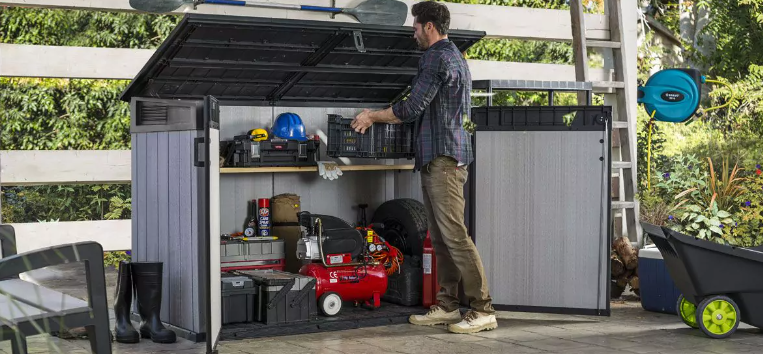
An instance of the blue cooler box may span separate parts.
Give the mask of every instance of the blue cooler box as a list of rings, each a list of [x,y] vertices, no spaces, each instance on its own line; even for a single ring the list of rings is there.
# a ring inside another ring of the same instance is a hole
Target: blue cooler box
[[[641,303],[643,308],[648,311],[665,313],[670,314],[677,314],[676,305],[681,292],[677,289],[666,268],[661,254],[657,248],[653,246],[639,250],[639,260],[638,269]]]

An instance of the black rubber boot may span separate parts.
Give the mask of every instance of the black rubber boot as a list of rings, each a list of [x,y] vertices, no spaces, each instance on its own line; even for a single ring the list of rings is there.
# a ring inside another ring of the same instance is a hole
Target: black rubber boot
[[[153,342],[160,343],[174,343],[176,340],[176,334],[172,331],[165,328],[160,319],[160,315],[162,295],[162,279],[163,263],[141,262],[131,262],[133,281],[136,291],[136,298],[138,311],[141,317],[140,334],[143,338],[150,338]]]
[[[130,264],[126,262],[119,262],[114,308],[115,314],[115,338],[117,342],[124,343],[138,343],[140,339],[140,335],[133,326],[130,320],[130,315],[131,303],[133,295],[132,287],[131,270]]]

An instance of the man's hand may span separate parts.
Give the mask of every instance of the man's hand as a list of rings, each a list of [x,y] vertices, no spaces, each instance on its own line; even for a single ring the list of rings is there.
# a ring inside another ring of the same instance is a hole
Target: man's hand
[[[364,134],[367,129],[374,123],[374,121],[371,115],[371,110],[365,108],[362,112],[357,115],[351,124],[351,127],[357,132]]]

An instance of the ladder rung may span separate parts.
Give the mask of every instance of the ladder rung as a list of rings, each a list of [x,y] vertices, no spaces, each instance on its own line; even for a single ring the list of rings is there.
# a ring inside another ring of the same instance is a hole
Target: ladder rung
[[[607,41],[591,40],[587,40],[586,42],[586,46],[590,47],[609,48],[621,48],[621,42],[613,41]]]
[[[612,201],[611,204],[612,209],[631,209],[635,207],[635,202],[629,201]]]
[[[619,169],[632,168],[633,166],[632,162],[626,161],[613,161],[612,164],[612,168],[615,169]]]
[[[613,121],[612,124],[612,128],[617,129],[627,129],[628,127],[628,122],[622,121]]]
[[[592,84],[595,89],[610,88],[624,88],[625,86],[624,82],[620,81],[595,81],[597,82],[592,82]]]

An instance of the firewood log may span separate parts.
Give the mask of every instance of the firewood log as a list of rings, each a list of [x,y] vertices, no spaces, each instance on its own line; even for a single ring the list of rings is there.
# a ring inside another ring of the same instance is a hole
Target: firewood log
[[[625,290],[625,286],[620,286],[616,281],[612,281],[611,286],[611,292],[610,294],[612,299],[620,298],[622,294]]]
[[[630,285],[632,290],[636,295],[640,296],[640,285],[638,276],[635,276],[631,278],[629,284]]]
[[[631,270],[635,269],[638,265],[638,258],[635,251],[631,245],[627,237],[620,237],[616,239],[613,245],[616,252],[618,254],[626,268],[627,269]]]
[[[616,278],[620,276],[625,273],[625,267],[623,263],[617,255],[613,253],[611,256],[611,274],[612,278]]]

